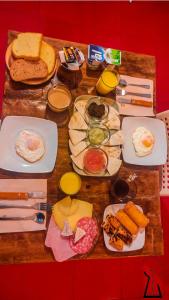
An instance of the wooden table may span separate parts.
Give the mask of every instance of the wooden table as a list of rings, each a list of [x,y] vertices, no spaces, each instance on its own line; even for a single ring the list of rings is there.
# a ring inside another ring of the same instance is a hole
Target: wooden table
[[[0,174],[0,178],[48,178],[48,201],[53,204],[58,200],[62,199],[64,195],[58,188],[59,179],[62,174],[67,171],[72,170],[72,166],[68,146],[68,129],[67,125],[70,117],[71,112],[59,115],[50,111],[47,106],[46,99],[46,93],[51,84],[50,82],[37,86],[28,86],[20,83],[16,84],[11,81],[7,70],[6,75],[4,91],[3,111],[2,117],[10,115],[25,115],[49,119],[54,121],[58,124],[59,130],[59,146],[56,164],[52,173],[47,175],[38,175],[34,174],[28,175],[24,174],[11,173],[1,170]],[[102,259],[129,256],[163,255],[163,240],[160,216],[159,179],[159,173],[158,169],[135,166],[131,167],[123,164],[119,173],[135,172],[138,177],[136,178],[137,188],[137,194],[135,202],[141,206],[150,219],[150,223],[146,229],[146,238],[144,248],[140,250],[127,253],[110,252],[105,247],[101,229],[99,239],[92,253],[87,256],[87,259]],[[46,232],[33,232],[31,233],[18,233],[0,234],[0,263],[7,264],[11,263],[42,262],[54,261],[52,253],[50,249],[45,247],[44,243]],[[110,182],[110,178],[82,177],[82,187],[76,198],[91,202],[94,206],[94,211],[101,225],[104,210],[106,206],[112,203],[112,199],[109,195]],[[139,77],[153,79],[155,84],[155,58],[151,56],[122,51],[122,64],[118,69],[119,73]],[[100,73],[86,71],[86,62],[82,67],[82,73],[83,77],[78,88],[71,90],[74,99],[79,95],[96,93],[94,88]],[[87,57],[87,45],[77,43],[48,38],[44,39],[53,45],[58,52],[63,46],[72,44],[80,48]],[[16,32],[9,32],[9,44],[16,36]]]

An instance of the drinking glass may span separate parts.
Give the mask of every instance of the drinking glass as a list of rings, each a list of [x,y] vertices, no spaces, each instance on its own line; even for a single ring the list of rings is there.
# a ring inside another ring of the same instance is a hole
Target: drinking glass
[[[137,193],[137,186],[135,181],[135,177],[136,178],[134,174],[129,174],[131,175],[126,175],[120,176],[114,181],[111,182],[110,190],[110,194],[112,198],[113,202],[121,203],[125,202],[124,203],[135,198]]]
[[[113,71],[106,68],[102,73],[99,79],[96,84],[96,89],[99,94],[104,95],[108,94],[110,92],[115,89],[119,82],[119,77],[118,73],[114,70]]]

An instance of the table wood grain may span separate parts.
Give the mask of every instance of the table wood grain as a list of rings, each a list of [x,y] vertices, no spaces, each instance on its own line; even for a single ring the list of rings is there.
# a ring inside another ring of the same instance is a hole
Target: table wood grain
[[[8,70],[6,70],[5,79],[2,118],[11,115],[23,115],[50,119],[58,124],[58,141],[59,147],[55,167],[52,173],[48,174],[25,174],[11,173],[0,169],[0,178],[48,178],[48,202],[52,204],[64,197],[64,194],[58,188],[59,179],[64,172],[72,170],[72,166],[68,146],[68,124],[72,110],[68,112],[60,114],[51,112],[47,105],[46,95],[48,90],[51,86],[51,81],[42,84],[37,86],[30,86],[20,83],[15,83],[11,81]],[[137,194],[134,202],[142,207],[144,211],[150,219],[150,223],[146,229],[146,237],[143,249],[125,253],[111,252],[105,248],[101,226],[99,238],[95,247],[92,251],[85,259],[111,259],[118,257],[139,256],[151,256],[163,254],[163,235],[161,223],[161,219],[159,189],[159,170],[155,168],[151,168],[127,165],[123,164],[119,174],[136,174]],[[45,230],[44,232],[15,233],[0,234],[0,264],[21,263],[46,262],[54,261],[53,255],[50,248],[45,247],[44,243],[46,234]],[[115,203],[109,193],[112,178],[82,177],[82,187],[76,198],[93,203],[94,209],[94,213],[98,220],[99,226],[101,225],[105,206]],[[154,82],[154,100],[155,98],[155,81],[156,77],[155,62],[155,57],[147,55],[122,51],[122,63],[118,70],[119,74],[125,74],[138,77],[152,79]],[[73,99],[80,95],[87,94],[96,94],[95,85],[100,74],[100,71],[88,71],[85,62],[82,67],[82,79],[77,88],[71,90]],[[73,45],[79,48],[87,57],[87,45],[45,37],[45,40],[54,46],[58,56],[58,51],[65,45]],[[16,32],[10,31],[8,37],[8,44],[16,37]],[[48,215],[47,225],[51,216]],[[76,257],[76,259],[84,259],[83,257]]]

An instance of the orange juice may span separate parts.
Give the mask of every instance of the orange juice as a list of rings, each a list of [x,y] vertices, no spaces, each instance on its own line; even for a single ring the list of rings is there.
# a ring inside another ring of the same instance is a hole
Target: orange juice
[[[79,175],[78,175],[74,172],[67,172],[63,174],[60,180],[60,188],[64,193],[68,195],[72,195],[77,194],[81,187],[81,179]]]
[[[105,95],[112,91],[118,84],[119,83],[118,74],[115,73],[115,72],[105,69],[101,75],[96,85],[96,89],[99,94],[104,95]]]

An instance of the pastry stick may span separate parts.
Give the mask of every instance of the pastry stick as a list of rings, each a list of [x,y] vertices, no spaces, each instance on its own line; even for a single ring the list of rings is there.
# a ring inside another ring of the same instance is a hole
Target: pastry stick
[[[132,201],[130,201],[125,205],[124,210],[127,214],[137,225],[138,226],[142,228],[144,228],[148,225],[149,221],[149,220],[135,205]]]
[[[111,236],[109,240],[109,244],[118,250],[123,250],[124,242],[117,236]]]
[[[116,216],[116,217],[120,222],[131,234],[136,235],[138,233],[138,229],[137,225],[130,219],[130,217],[121,209],[119,210],[118,211],[115,216]]]

